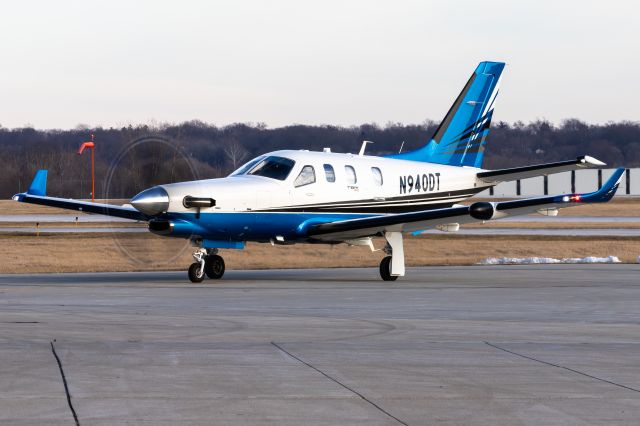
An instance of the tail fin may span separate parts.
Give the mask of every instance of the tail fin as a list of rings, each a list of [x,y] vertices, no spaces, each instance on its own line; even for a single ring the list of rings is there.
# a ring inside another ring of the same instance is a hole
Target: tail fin
[[[481,167],[485,148],[485,142],[488,134],[494,106],[499,89],[500,77],[506,63],[496,62],[481,62],[476,69],[459,95],[427,145],[417,150],[400,154],[391,155],[388,157],[401,159],[459,166]]]

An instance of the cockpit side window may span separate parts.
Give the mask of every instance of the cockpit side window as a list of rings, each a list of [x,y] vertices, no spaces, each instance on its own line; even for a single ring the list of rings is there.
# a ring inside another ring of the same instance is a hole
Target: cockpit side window
[[[275,156],[270,156],[265,158],[250,169],[246,174],[249,175],[261,176],[283,181],[288,177],[296,162],[287,158]]]
[[[357,178],[355,170],[352,166],[348,165],[345,166],[346,179],[346,183],[350,185],[353,185],[357,183]]]
[[[305,165],[296,179],[295,178],[294,185],[295,187],[299,187],[311,184],[316,182],[315,171],[313,167],[309,165]]]
[[[335,182],[335,172],[333,166],[329,164],[324,164],[323,166],[327,182],[331,182],[331,183]]]

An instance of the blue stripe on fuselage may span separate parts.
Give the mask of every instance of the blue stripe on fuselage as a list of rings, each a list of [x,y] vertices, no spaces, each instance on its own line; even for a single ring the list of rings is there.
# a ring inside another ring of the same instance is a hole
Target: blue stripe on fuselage
[[[304,241],[307,227],[315,224],[376,216],[380,214],[334,213],[322,214],[318,213],[254,212],[218,212],[214,213],[203,213],[197,218],[195,213],[169,213],[161,218],[183,223],[180,229],[188,229],[191,223],[193,234],[203,238],[215,240],[251,241],[268,241],[276,236],[282,236],[288,241]],[[182,231],[168,236],[183,237],[189,237],[190,233]]]

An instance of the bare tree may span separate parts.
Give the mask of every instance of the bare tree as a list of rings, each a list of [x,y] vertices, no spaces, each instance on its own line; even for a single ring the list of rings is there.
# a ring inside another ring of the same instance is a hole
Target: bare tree
[[[221,142],[224,144],[223,151],[231,165],[234,171],[247,157],[249,153],[236,139],[226,139]]]

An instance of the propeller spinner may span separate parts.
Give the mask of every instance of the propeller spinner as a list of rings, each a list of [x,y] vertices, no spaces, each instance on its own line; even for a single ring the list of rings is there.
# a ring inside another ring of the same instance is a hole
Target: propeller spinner
[[[158,215],[167,211],[169,206],[169,196],[166,190],[161,187],[157,186],[140,192],[129,201],[133,207],[139,211],[147,215],[152,216]]]

